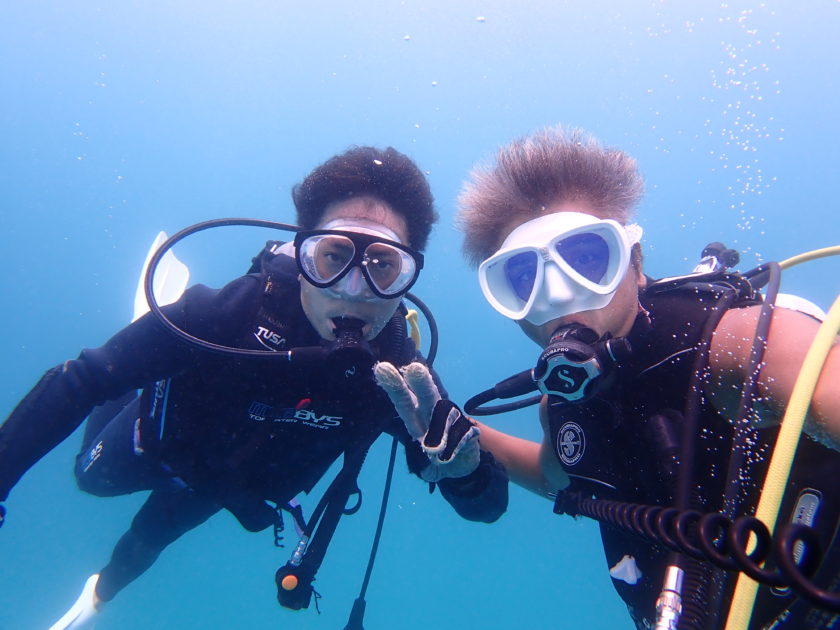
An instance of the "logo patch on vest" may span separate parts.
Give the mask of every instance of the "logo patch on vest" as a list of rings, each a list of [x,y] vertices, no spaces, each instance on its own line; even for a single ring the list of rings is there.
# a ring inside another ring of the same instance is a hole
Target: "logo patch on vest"
[[[568,466],[572,466],[578,463],[581,459],[585,450],[585,435],[582,429],[577,423],[571,422],[567,422],[561,426],[557,438],[556,451],[562,463]]]
[[[319,414],[307,408],[276,408],[258,401],[252,401],[248,409],[248,416],[250,420],[260,422],[268,421],[275,423],[302,424],[312,428],[329,429],[340,426],[344,418],[340,416],[332,416],[324,414]]]
[[[254,333],[255,337],[260,344],[270,350],[277,350],[286,346],[286,339],[276,332],[259,325]]]

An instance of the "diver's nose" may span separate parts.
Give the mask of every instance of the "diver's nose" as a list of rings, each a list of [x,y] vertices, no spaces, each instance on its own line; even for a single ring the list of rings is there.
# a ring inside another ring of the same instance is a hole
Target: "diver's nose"
[[[359,266],[354,266],[342,280],[342,285],[341,289],[344,294],[349,297],[366,297],[371,294],[367,286],[367,283]]]

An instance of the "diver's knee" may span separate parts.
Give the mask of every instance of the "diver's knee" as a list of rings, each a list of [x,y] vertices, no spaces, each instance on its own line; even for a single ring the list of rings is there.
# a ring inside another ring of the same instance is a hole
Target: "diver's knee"
[[[74,472],[78,487],[85,492],[97,496],[111,496],[113,493],[113,488],[102,477],[99,473],[101,472],[96,465],[102,454],[103,448],[103,441],[98,441],[79,453],[76,457]]]
[[[121,495],[136,490],[132,487],[127,489],[125,480],[118,481],[112,478],[120,476],[107,461],[101,459],[103,451],[103,441],[98,441],[76,457],[74,473],[78,487],[83,491],[89,494],[100,497],[109,497]]]

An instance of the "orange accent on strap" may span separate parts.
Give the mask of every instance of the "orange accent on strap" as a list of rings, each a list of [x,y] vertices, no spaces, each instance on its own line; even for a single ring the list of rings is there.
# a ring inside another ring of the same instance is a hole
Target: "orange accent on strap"
[[[292,591],[296,589],[298,585],[298,578],[294,575],[286,575],[281,581],[281,585],[284,590],[288,591]]]

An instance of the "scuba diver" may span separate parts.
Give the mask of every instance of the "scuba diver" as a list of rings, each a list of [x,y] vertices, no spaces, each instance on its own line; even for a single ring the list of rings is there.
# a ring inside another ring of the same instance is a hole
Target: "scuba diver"
[[[538,403],[544,438],[540,445],[481,425],[481,443],[505,466],[512,481],[555,501],[555,512],[598,518],[609,573],[637,628],[723,628],[738,573],[727,557],[707,562],[700,552],[723,556],[721,540],[737,532],[731,520],[753,514],[762,493],[761,484],[780,421],[820,321],[808,314],[768,303],[757,290],[768,269],[742,274],[726,270],[737,262],[737,252],[712,245],[694,274],[655,281],[642,273],[641,228],[631,220],[644,186],[634,160],[621,151],[605,148],[584,132],[556,127],[519,140],[499,150],[494,165],[474,169],[460,196],[458,221],[465,234],[464,252],[477,267],[481,291],[494,309],[517,324],[542,350],[535,366],[470,399],[463,408],[470,415],[490,414]],[[840,468],[840,354],[835,331],[804,422],[804,431],[779,516],[780,523],[810,526],[824,550],[813,581],[836,592],[840,581],[840,547],[836,540],[840,503],[835,480]],[[760,587],[749,628],[836,628],[840,615],[810,603],[787,586]],[[487,408],[489,401],[537,391],[539,395]]]
[[[103,605],[152,565],[164,548],[223,509],[229,510],[248,531],[282,530],[281,507],[292,513],[305,533],[292,560],[276,576],[279,603],[294,609],[307,607],[314,590],[310,586],[332,532],[318,542],[322,524],[329,520],[333,530],[341,514],[350,512],[348,497],[359,492],[355,480],[368,447],[384,431],[403,442],[410,471],[437,486],[447,501],[466,519],[492,523],[507,507],[507,476],[491,454],[479,448],[478,429],[464,417],[453,417],[437,380],[429,384],[443,401],[407,429],[372,376],[376,360],[399,366],[425,362],[407,331],[403,298],[418,278],[428,235],[437,217],[427,179],[409,158],[392,148],[355,147],[318,165],[292,192],[300,229],[291,243],[269,242],[248,273],[218,290],[195,284],[173,303],[153,310],[116,334],[101,348],[83,350],[78,358],[49,370],[0,427],[0,500],[4,500],[22,475],[88,417],[75,472],[80,489],[98,496],[114,496],[143,490],[152,491],[115,547],[108,565],[88,579],[80,598],[53,629],[90,627]],[[342,454],[344,465],[308,524],[293,504],[295,495],[310,491]],[[427,430],[451,442],[445,456],[423,442]],[[310,542],[315,517],[323,519]]]

